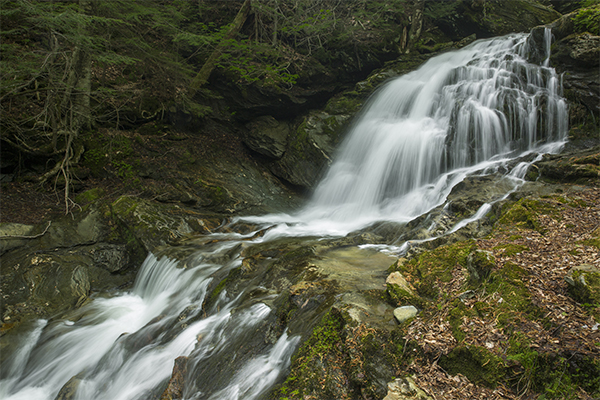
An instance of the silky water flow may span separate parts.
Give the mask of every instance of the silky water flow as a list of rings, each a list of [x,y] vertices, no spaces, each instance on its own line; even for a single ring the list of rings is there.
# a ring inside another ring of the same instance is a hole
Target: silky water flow
[[[203,377],[185,385],[184,399],[255,399],[265,395],[274,384],[284,378],[300,337],[285,333],[255,352],[246,352],[243,346],[271,313],[268,293],[254,297],[252,302],[242,301],[242,295],[232,298],[223,290],[211,310],[202,310],[210,281],[241,265],[241,242],[247,247],[285,236],[341,237],[379,221],[407,222],[445,203],[452,188],[468,176],[504,172],[511,191],[520,185],[529,164],[541,154],[560,150],[567,133],[567,106],[561,95],[560,77],[548,66],[550,35],[547,30],[544,43],[545,59],[539,66],[526,61],[532,50],[528,35],[514,35],[477,42],[462,49],[434,57],[416,71],[390,81],[377,91],[353,124],[332,165],[305,208],[297,213],[242,218],[263,228],[270,227],[265,235],[225,233],[210,235],[181,269],[181,260],[149,255],[142,266],[132,291],[98,296],[65,319],[35,321],[2,369],[0,398],[14,400],[54,400],[61,389],[75,391],[70,399],[90,400],[97,399],[123,400],[146,399],[170,379],[176,357],[188,356],[188,373]],[[471,217],[456,225],[451,231],[483,216],[491,206],[487,203]]]

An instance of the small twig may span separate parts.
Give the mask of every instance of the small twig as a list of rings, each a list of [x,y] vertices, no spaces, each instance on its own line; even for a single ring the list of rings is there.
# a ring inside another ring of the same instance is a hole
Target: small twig
[[[39,234],[31,236],[11,235],[0,236],[0,239],[16,239],[14,238],[23,239],[32,239],[43,236],[48,230],[51,224],[51,221],[49,221],[48,224],[43,232]]]

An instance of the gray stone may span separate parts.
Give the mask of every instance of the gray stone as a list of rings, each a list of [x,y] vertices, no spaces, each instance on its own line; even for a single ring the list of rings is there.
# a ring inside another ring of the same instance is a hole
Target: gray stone
[[[283,157],[271,166],[271,173],[295,185],[307,188],[314,187],[320,179],[325,168],[332,163],[331,157],[342,136],[347,121],[350,117],[346,115],[333,115],[320,111],[310,113],[290,136],[290,141]]]
[[[403,378],[398,378],[393,381],[388,383],[388,391],[386,397],[382,400],[429,400],[432,398],[416,385],[413,378],[409,377],[405,377]]]
[[[91,249],[90,252],[93,262],[99,267],[103,268],[112,273],[118,272],[127,269],[129,262],[129,256],[127,248],[125,245],[99,244]]]
[[[78,389],[81,383],[81,379],[78,374],[70,379],[67,383],[65,383],[55,398],[55,400],[70,400],[74,399],[77,393],[77,389]]]
[[[386,284],[396,285],[402,290],[408,292],[408,294],[413,295],[414,295],[414,290],[410,284],[409,284],[401,273],[397,271],[393,272],[388,276],[386,280]]]
[[[401,323],[411,318],[412,318],[418,314],[418,310],[416,307],[412,306],[402,306],[397,308],[393,311],[394,316],[399,323]]]

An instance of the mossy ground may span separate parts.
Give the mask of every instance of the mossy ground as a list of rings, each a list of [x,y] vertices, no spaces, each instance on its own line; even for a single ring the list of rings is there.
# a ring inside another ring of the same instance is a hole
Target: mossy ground
[[[572,266],[598,261],[597,231],[591,228],[600,225],[600,192],[596,188],[562,193],[541,198],[526,197],[502,207],[492,232],[488,237],[474,241],[459,242],[423,252],[396,268],[417,288],[420,296],[429,299],[421,303],[421,313],[405,327],[403,338],[420,349],[413,358],[413,366],[407,372],[417,371],[417,385],[433,394],[443,390],[447,399],[465,398],[468,390],[473,398],[545,398],[590,399],[600,395],[600,361],[599,304],[580,304],[570,294],[565,276]],[[490,251],[495,257],[495,265],[489,275],[475,284],[471,281],[466,270],[468,254],[476,249]]]

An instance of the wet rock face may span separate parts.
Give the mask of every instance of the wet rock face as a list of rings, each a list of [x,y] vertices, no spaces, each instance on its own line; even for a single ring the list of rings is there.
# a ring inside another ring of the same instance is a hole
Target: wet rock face
[[[563,39],[557,44],[553,58],[555,62],[565,65],[571,64],[576,67],[597,67],[600,63],[600,37],[587,33],[571,35]]]
[[[82,381],[82,379],[78,376],[74,376],[64,385],[56,396],[55,400],[71,400],[75,398],[78,389]]]
[[[289,144],[282,158],[270,167],[273,174],[297,186],[308,188],[314,187],[320,179],[325,169],[331,162],[332,155],[341,138],[345,122],[349,119],[349,115],[332,115],[323,111],[311,112],[290,136]]]
[[[246,137],[243,142],[253,150],[268,157],[279,160],[285,151],[289,133],[289,126],[287,122],[281,122],[270,116],[262,116],[247,124],[248,132]]]
[[[586,139],[598,144],[598,136],[600,112],[600,76],[597,71],[600,64],[600,37],[593,33],[587,32],[578,23],[578,14],[582,11],[578,11],[563,16],[547,26],[551,29],[554,41],[551,50],[550,64],[563,76],[564,95],[569,103],[569,116],[570,140]],[[544,28],[540,27],[533,29],[534,36],[539,36]],[[590,143],[584,143],[583,147],[590,147]]]
[[[576,152],[568,152],[556,155],[545,155],[542,160],[534,164],[540,178],[547,181],[554,182],[576,183],[583,184],[598,185],[600,174],[600,145],[587,150]]]
[[[170,379],[167,387],[161,396],[159,400],[177,400],[183,398],[183,393],[185,380],[185,376],[187,371],[187,364],[188,358],[184,356],[179,356],[181,357],[176,358],[173,370],[171,379]]]
[[[45,317],[79,306],[85,302],[92,291],[104,290],[118,287],[134,279],[129,270],[129,260],[125,247],[106,243],[102,243],[74,248],[43,250],[31,253],[26,249],[10,253],[3,257],[3,262],[2,281],[1,287],[4,298],[2,313],[2,322],[18,322],[28,316]]]
[[[2,266],[0,284],[0,293],[3,299],[0,313],[3,323],[14,325],[32,318],[46,318],[81,306],[93,292],[112,290],[125,286],[133,281],[136,270],[149,252],[185,234],[208,231],[221,223],[221,218],[207,218],[201,214],[172,205],[150,202],[137,198],[125,196],[113,202],[110,207],[89,208],[79,213],[36,226],[9,224],[3,224],[0,228],[2,238]]]

